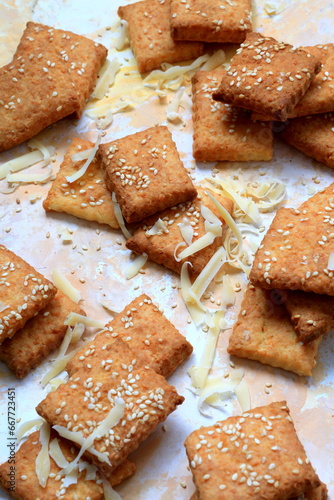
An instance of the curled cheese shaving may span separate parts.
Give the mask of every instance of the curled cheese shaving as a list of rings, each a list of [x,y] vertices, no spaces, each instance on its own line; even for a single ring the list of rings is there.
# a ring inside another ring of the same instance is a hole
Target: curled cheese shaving
[[[145,234],[148,236],[158,235],[164,233],[168,233],[168,230],[166,225],[164,221],[159,218],[158,219],[155,223],[150,229],[145,231]]]
[[[208,232],[196,240],[188,247],[185,250],[181,251],[178,257],[181,260],[196,253],[205,248],[211,244],[212,244],[216,236],[213,232]]]
[[[188,265],[191,265],[191,263],[186,261],[182,265],[180,278],[181,286],[181,293],[190,315],[196,326],[197,326],[203,323],[207,308],[201,304],[199,300],[191,291],[191,283],[188,271]]]
[[[191,287],[191,291],[200,299],[207,288],[213,279],[220,269],[224,262],[226,262],[226,250],[222,247],[220,247],[211,258],[197,278]]]
[[[334,252],[330,252],[332,253],[330,254],[328,260],[327,269],[331,271],[334,270]]]
[[[146,253],[142,253],[144,254],[140,255],[133,260],[127,267],[125,271],[125,276],[128,280],[131,279],[138,274],[138,273],[142,268],[144,266],[148,259],[148,255]]]
[[[92,94],[92,97],[98,99],[102,99],[106,94],[111,86],[114,84],[116,75],[121,67],[120,63],[116,57],[111,61],[107,60],[101,69],[99,76],[98,82]]]
[[[49,453],[50,457],[54,460],[58,467],[63,468],[65,468],[69,463],[68,461],[64,455],[59,444],[59,440],[55,437],[50,443],[49,449]]]
[[[226,58],[225,55],[224,51],[220,49],[210,56],[210,57],[201,68],[202,71],[211,71],[224,63]]]
[[[80,292],[76,289],[62,273],[56,269],[54,269],[52,273],[53,280],[56,287],[59,289],[72,300],[77,303],[81,300],[81,296]]]
[[[116,198],[116,195],[113,191],[112,196],[112,200],[116,219],[126,239],[127,239],[131,238],[131,234],[128,230],[125,225],[124,219],[119,205]]]
[[[120,34],[118,38],[114,43],[115,48],[119,51],[123,50],[125,48],[127,39],[128,39],[128,25],[127,21],[123,20],[120,21],[120,26],[121,30]]]
[[[45,489],[50,471],[49,443],[50,435],[50,427],[48,423],[44,422],[40,429],[39,439],[42,446],[35,461],[35,469],[36,475],[38,479],[39,484]]]
[[[37,418],[23,423],[19,426],[16,432],[17,443],[18,442],[19,443],[23,437],[27,432],[35,427],[40,428],[43,423],[45,423],[45,419]]]
[[[167,105],[166,110],[166,114],[168,121],[176,123],[177,122],[181,122],[183,121],[182,116],[178,113],[181,101],[185,88],[186,87],[181,87],[176,94],[173,100]]]
[[[66,177],[67,182],[72,183],[77,180],[83,176],[94,159],[100,143],[101,141],[101,135],[99,134],[96,142],[94,146],[91,150],[89,155],[85,163],[84,164],[78,171],[71,175]]]
[[[194,232],[193,226],[191,225],[189,220],[185,217],[182,223],[177,224],[179,228],[182,237],[186,243],[189,247],[192,243]]]
[[[43,165],[41,166],[48,166],[51,160],[51,155],[53,155],[56,149],[52,146],[45,147],[40,141],[35,138],[33,138],[28,142],[28,146],[32,149],[36,149],[40,151],[43,157]]]
[[[12,183],[42,183],[46,182],[52,178],[53,174],[52,168],[53,167],[49,166],[45,173],[41,174],[34,173],[28,174],[19,173],[7,174],[6,178],[7,182]]]
[[[80,314],[72,312],[71,311],[64,322],[64,324],[70,326],[74,326],[78,323],[79,323],[87,327],[93,327],[102,328],[104,327],[104,323],[98,320],[84,316]]]

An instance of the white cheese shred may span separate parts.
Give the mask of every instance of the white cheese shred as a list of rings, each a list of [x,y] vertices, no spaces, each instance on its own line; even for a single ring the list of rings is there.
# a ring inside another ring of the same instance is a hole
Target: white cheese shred
[[[42,446],[41,449],[36,458],[35,465],[35,470],[38,480],[39,484],[45,489],[50,471],[49,441],[50,439],[50,428],[49,424],[44,422],[40,429],[40,437],[39,439]]]
[[[96,142],[94,146],[91,150],[89,156],[82,167],[76,172],[70,176],[66,176],[66,179],[70,184],[82,177],[85,173],[94,159],[100,143],[101,141],[101,134],[98,134],[98,137]]]
[[[81,299],[81,295],[80,293],[69,281],[59,270],[55,269],[54,269],[52,273],[53,280],[56,287],[60,290],[72,300],[76,303],[78,303]]]
[[[332,252],[329,256],[327,267],[328,270],[333,271],[334,269],[334,252]]]
[[[117,50],[120,51],[124,49],[126,45],[126,43],[128,39],[128,25],[127,21],[121,19],[120,23],[120,27],[121,31],[119,36],[117,40],[115,41],[114,45]]]
[[[243,412],[248,411],[251,409],[251,401],[250,396],[249,387],[247,383],[243,378],[235,388],[234,391],[236,395],[241,408]]]
[[[54,461],[57,465],[57,466],[61,468],[65,468],[69,463],[65,456],[64,455],[59,444],[59,442],[58,438],[54,438],[50,443],[49,450],[49,454],[50,456]]]
[[[181,101],[185,88],[186,87],[181,87],[176,94],[174,98],[166,107],[166,114],[167,120],[173,123],[183,122],[182,116],[179,113],[179,109]]]
[[[225,55],[224,51],[220,49],[213,54],[209,58],[202,67],[201,70],[204,71],[211,71],[220,66],[224,63],[226,58]]]
[[[194,254],[205,248],[211,244],[212,244],[216,236],[213,232],[208,232],[196,240],[188,247],[179,254],[178,257],[181,260]]]
[[[144,252],[143,254],[136,257],[126,268],[124,273],[127,280],[131,279],[136,276],[146,263],[148,259],[148,255]]]
[[[194,231],[193,227],[188,219],[185,216],[182,223],[177,224],[179,228],[182,237],[189,247],[192,243],[193,239]]]
[[[44,419],[38,418],[23,423],[19,426],[16,432],[16,436],[18,444],[21,440],[22,440],[23,436],[29,431],[35,427],[40,428],[41,426],[45,421]]]
[[[121,500],[121,496],[113,489],[108,481],[104,478],[103,479],[103,486],[104,500]]]
[[[207,288],[224,263],[226,262],[226,252],[224,248],[220,247],[211,258],[202,271],[198,276],[192,286],[191,289],[197,296],[200,299]]]
[[[111,61],[107,60],[101,69],[98,80],[97,84],[91,96],[96,99],[102,99],[107,93],[110,87],[114,84],[116,75],[119,71],[121,67],[120,63],[116,57]]]
[[[48,181],[52,178],[53,174],[52,168],[53,167],[49,166],[45,173],[40,174],[36,173],[29,173],[31,174],[25,173],[17,173],[7,174],[6,178],[7,182],[12,183],[44,183]]]
[[[104,327],[104,323],[98,320],[72,312],[71,311],[64,322],[64,324],[70,326],[74,326],[78,323],[79,323],[87,327],[91,327],[102,328]]]
[[[113,191],[112,196],[112,198],[114,209],[115,216],[120,227],[126,239],[128,239],[132,236],[130,232],[128,230],[125,225],[124,219],[119,205],[116,198],[116,195]]]

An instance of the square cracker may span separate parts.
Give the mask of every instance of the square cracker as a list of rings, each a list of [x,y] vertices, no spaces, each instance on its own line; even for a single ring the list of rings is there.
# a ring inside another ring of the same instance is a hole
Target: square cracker
[[[327,113],[296,118],[288,122],[280,135],[283,140],[289,144],[302,152],[306,155],[326,165],[331,168],[334,168],[334,113]]]
[[[189,461],[200,500],[229,500],[233,499],[244,500],[264,499],[269,500],[282,500],[297,496],[310,489],[320,486],[319,479],[312,466],[298,437],[285,401],[255,408],[238,416],[230,417],[213,425],[196,430],[187,437],[185,445]]]
[[[157,374],[153,369],[136,366],[137,361],[135,353],[120,339],[115,340],[112,351],[106,363],[90,368],[86,366],[73,374],[66,383],[59,386],[57,390],[51,393],[37,406],[36,410],[51,425],[58,425],[69,428],[73,431],[81,431],[84,437],[88,437],[93,431],[95,427],[105,419],[115,404],[115,398],[120,397],[125,403],[124,414],[120,421],[100,439],[94,441],[93,448],[103,455],[98,458],[87,451],[84,455],[89,457],[104,472],[109,473],[125,460],[154,429],[162,421],[183,402],[184,398],[178,395],[174,387],[168,384],[164,377]],[[106,461],[102,462],[103,457]]]
[[[242,109],[233,107],[228,104],[214,101],[211,94],[218,89],[219,83],[225,72],[220,70],[210,72],[198,71],[192,79],[193,109],[193,124],[194,128],[193,141],[193,157],[200,161],[250,161],[271,160],[273,153],[273,136],[270,124],[251,120],[249,114]]]
[[[21,329],[25,323],[49,303],[56,293],[56,287],[19,256],[12,252],[4,246],[0,244],[0,344],[7,338],[11,338],[17,330]]]
[[[49,125],[73,113],[80,118],[86,101],[93,89],[97,75],[107,56],[107,51],[105,47],[86,38],[68,31],[60,30],[32,22],[28,22],[12,62],[6,66],[0,69],[0,86],[1,90],[0,111],[0,151],[6,150],[17,145],[30,138]]]
[[[222,2],[219,0],[188,0],[186,3],[181,0],[171,0],[171,31],[173,39],[178,40],[185,40],[209,42],[218,42],[223,43],[230,42],[239,43],[245,40],[247,32],[252,31],[251,0],[240,0],[236,3]]]
[[[312,376],[312,369],[316,363],[316,356],[321,337],[304,345],[300,341],[295,331],[285,308],[277,299],[277,291],[264,290],[250,285],[247,289],[242,303],[240,312],[229,339],[228,353],[240,357],[259,361],[262,363],[294,372],[302,376]]]
[[[138,221],[166,208],[193,198],[197,193],[181,161],[170,131],[164,126],[156,126],[100,146],[99,153],[102,168],[106,171],[106,181],[110,190],[115,192],[117,200],[120,205],[124,219],[129,223]]]
[[[193,348],[163,314],[147,295],[142,294],[126,306],[124,310],[115,316],[95,338],[76,353],[66,366],[66,371],[71,375],[88,364],[92,366],[99,366],[109,358],[113,351],[113,342],[120,337],[136,354],[138,362],[145,366],[148,366],[157,373],[165,377],[169,376],[183,360],[192,353]]]
[[[89,166],[88,170],[77,180],[71,183],[66,180],[67,177],[77,172],[84,164],[85,160],[73,162],[72,155],[93,147],[93,143],[80,138],[74,138],[68,149],[55,180],[54,180],[46,198],[43,202],[43,206],[46,211],[64,212],[86,220],[107,224],[113,228],[120,228],[114,213],[114,205],[112,201],[112,196],[106,185],[105,176],[100,166],[99,160],[95,157]]]
[[[334,250],[334,243],[332,227],[334,208],[333,200],[334,184],[332,184],[307,200],[297,209],[283,208],[279,209],[259,248],[256,253],[250,275],[250,279],[253,284],[262,288],[299,290],[334,296],[334,272],[328,268],[330,255]]]
[[[217,236],[210,245],[195,253],[179,261],[175,260],[175,250],[178,244],[185,243],[178,225],[184,222],[185,217],[194,228],[194,236],[193,241],[195,241],[205,234],[205,220],[201,212],[201,204],[207,207],[221,220],[223,227],[223,231],[226,225],[224,220],[209,197],[205,193],[205,189],[199,188],[199,195],[193,200],[165,210],[145,220],[143,225],[135,231],[132,237],[127,240],[126,247],[139,254],[146,253],[149,259],[177,272],[181,274],[181,269],[184,262],[187,261],[191,263],[189,270],[193,276],[197,276],[203,269],[217,250],[223,244],[224,231],[222,236]],[[222,204],[230,214],[233,209],[233,202],[221,195],[215,194],[216,199]],[[160,218],[165,227],[165,230],[159,230],[157,234],[151,235],[148,232]]]
[[[10,339],[6,339],[0,346],[0,361],[5,362],[18,378],[23,378],[33,369],[40,364],[45,357],[60,345],[67,331],[67,327],[64,322],[71,311],[80,314],[86,314],[79,306],[60,291],[58,290],[54,298],[50,301],[48,305],[35,316],[26,322],[23,328],[16,332],[14,336]]]
[[[102,500],[104,497],[103,492],[102,477],[97,468],[94,479],[86,479],[86,471],[79,472],[77,483],[69,485],[66,489],[65,496],[61,496],[60,492],[64,486],[61,479],[55,479],[61,470],[61,469],[50,456],[50,475],[45,488],[40,485],[36,472],[36,468],[35,461],[41,449],[40,436],[40,431],[34,431],[27,439],[16,452],[15,471],[15,491],[10,490],[9,476],[10,470],[10,463],[7,461],[0,466],[0,483],[5,490],[11,493],[13,497],[19,500],[30,500],[39,498],[41,500],[48,500],[55,498],[65,498],[69,500],[90,498],[92,500]],[[135,465],[128,461],[126,461],[107,478],[112,486],[118,484],[123,480],[133,474]],[[73,461],[77,455],[77,451],[71,442],[59,436],[51,429],[50,443],[56,438],[64,455],[68,462]]]
[[[129,35],[131,46],[137,62],[139,72],[144,73],[160,67],[162,63],[173,63],[195,58],[203,54],[204,50],[204,44],[197,42],[174,41],[171,36],[170,27],[170,0],[146,0],[119,7],[118,14],[121,18],[128,22]]]
[[[213,95],[214,99],[232,104],[236,106],[272,116],[276,119],[284,121],[309,87],[314,77],[321,70],[321,63],[317,58],[301,49],[294,49],[291,45],[276,41],[274,38],[268,37],[253,32],[248,34],[245,41],[231,61],[230,68],[225,72],[218,89]]]

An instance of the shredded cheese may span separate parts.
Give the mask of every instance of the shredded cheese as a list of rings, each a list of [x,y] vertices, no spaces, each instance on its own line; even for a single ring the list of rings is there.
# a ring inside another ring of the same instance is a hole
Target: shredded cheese
[[[46,386],[50,381],[60,373],[63,371],[67,364],[81,347],[79,347],[60,359],[59,355],[53,363],[49,371],[45,374],[40,382],[42,386]]]
[[[250,396],[249,387],[245,380],[243,378],[235,388],[234,391],[236,395],[240,405],[243,412],[248,411],[251,409],[251,403]]]
[[[6,178],[7,182],[12,183],[42,183],[46,182],[52,178],[53,174],[52,168],[53,167],[49,166],[45,173],[41,174],[34,173],[30,174],[19,173],[7,174]]]
[[[176,94],[174,98],[166,107],[166,112],[167,120],[174,123],[181,122],[183,122],[182,116],[178,113],[181,101],[185,88],[186,87],[181,87]]]
[[[80,293],[59,270],[55,269],[54,269],[52,273],[53,280],[56,287],[60,290],[72,300],[77,303],[81,300],[81,295]]]
[[[204,71],[211,71],[220,66],[224,63],[226,58],[225,55],[224,51],[220,49],[213,54],[209,58],[202,67],[201,70]]]
[[[51,155],[53,155],[56,149],[52,146],[45,147],[40,141],[35,138],[32,138],[28,143],[28,147],[39,150],[42,154],[43,158],[43,165],[41,166],[48,166],[51,160]]]
[[[103,479],[103,487],[104,499],[107,500],[121,500],[121,496],[113,489],[108,481],[104,478]]]
[[[92,152],[93,148],[88,148],[90,149],[86,149],[73,154],[71,157],[72,162],[74,163],[88,159]]]
[[[334,252],[330,252],[332,253],[330,254],[328,260],[327,269],[331,271],[334,270]]]
[[[84,164],[78,171],[71,175],[66,177],[67,182],[72,183],[77,180],[83,176],[94,159],[100,143],[101,141],[101,135],[99,134],[96,142],[94,146],[90,151],[90,153],[85,163]]]
[[[222,265],[226,262],[226,250],[222,247],[220,247],[211,258],[197,278],[191,287],[191,291],[200,298],[201,298],[203,294],[213,279],[220,269]]]
[[[158,219],[155,223],[150,229],[145,231],[146,236],[151,236],[169,232],[164,221],[159,218]]]
[[[38,418],[23,423],[19,426],[16,432],[17,443],[18,442],[19,443],[27,432],[35,427],[40,428],[43,423],[45,423],[45,419]]]
[[[182,237],[189,247],[192,243],[194,232],[193,226],[191,225],[189,220],[185,216],[182,223],[177,224],[179,228]]]
[[[189,276],[188,269],[188,265],[191,265],[191,263],[186,261],[182,266],[181,271],[180,279],[181,287],[181,293],[190,315],[192,319],[196,326],[198,326],[203,323],[207,309],[207,308],[202,305],[197,297],[192,293],[191,289],[192,285]]]
[[[115,48],[119,51],[123,50],[125,48],[126,42],[128,38],[128,25],[127,21],[123,20],[121,20],[120,25],[121,30],[120,34],[118,38],[115,42],[114,44]]]
[[[127,280],[131,279],[138,274],[138,273],[143,267],[147,261],[148,260],[148,256],[146,253],[142,253],[144,254],[138,256],[129,264],[125,270],[125,276]]]
[[[115,193],[113,191],[112,196],[112,198],[115,216],[118,223],[126,239],[130,238],[132,236],[128,229],[126,228],[122,213],[119,205],[117,201]]]
[[[92,94],[92,97],[98,99],[102,99],[107,93],[110,87],[114,84],[116,75],[120,69],[121,65],[116,56],[112,61],[107,60],[101,69],[98,78],[98,82]]]
[[[59,440],[55,437],[50,443],[49,450],[49,454],[50,456],[54,461],[61,469],[66,467],[69,463],[65,456],[64,455],[59,444]]]
[[[181,251],[177,258],[181,260],[196,253],[205,248],[211,244],[212,244],[216,236],[213,232],[209,231],[199,238],[188,247],[185,250]]]
[[[44,422],[40,429],[40,435],[39,439],[42,446],[36,458],[35,465],[35,469],[36,475],[38,479],[39,484],[45,489],[50,471],[49,443],[50,435],[50,427],[48,423]]]
[[[0,312],[4,311],[6,309],[10,307],[4,303],[0,300]]]
[[[223,308],[227,308],[227,307],[235,304],[235,293],[230,279],[228,275],[224,275],[223,278],[223,284],[222,289],[223,287],[222,294],[222,306]]]
[[[70,312],[65,321],[64,320],[64,324],[70,326],[74,326],[78,323],[79,323],[87,327],[91,327],[102,328],[104,327],[104,323],[98,320],[79,314],[78,313]]]

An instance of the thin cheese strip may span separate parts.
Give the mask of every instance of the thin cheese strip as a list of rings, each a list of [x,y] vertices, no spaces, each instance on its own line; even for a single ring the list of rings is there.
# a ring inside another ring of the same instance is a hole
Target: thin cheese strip
[[[181,87],[176,94],[174,98],[166,107],[166,116],[168,120],[168,121],[175,122],[180,121],[182,122],[183,120],[181,116],[178,111],[179,111],[180,104],[185,88],[186,87]]]
[[[328,260],[327,269],[331,271],[334,270],[334,252],[330,252],[332,253],[330,254]]]
[[[224,263],[226,262],[226,250],[222,247],[220,247],[211,258],[197,278],[191,287],[191,291],[200,299],[207,288]]]
[[[121,500],[121,496],[113,489],[108,481],[104,478],[103,479],[103,486],[104,500]]]
[[[224,51],[220,49],[210,56],[210,57],[202,67],[201,70],[204,71],[211,71],[224,63],[226,58]]]
[[[94,148],[90,148],[82,151],[80,151],[72,155],[71,158],[72,162],[74,163],[88,159],[93,149]]]
[[[114,43],[115,48],[119,51],[120,51],[124,49],[126,45],[126,41],[128,40],[128,25],[127,21],[123,20],[121,20],[120,25],[121,32],[118,38]]]
[[[50,427],[48,423],[44,422],[40,429],[39,439],[42,446],[41,450],[36,458],[35,465],[35,471],[40,485],[45,488],[47,483],[48,477],[50,473],[50,464],[49,449],[50,431]]]
[[[132,236],[130,232],[128,230],[125,225],[124,219],[119,205],[117,201],[115,193],[113,191],[112,196],[112,198],[114,209],[115,216],[120,227],[126,239],[128,239]]]
[[[18,442],[19,443],[23,437],[27,432],[35,427],[40,428],[43,423],[45,423],[45,419],[38,418],[23,423],[19,426],[16,432],[17,443]]]
[[[235,388],[234,390],[240,405],[243,412],[248,411],[251,409],[251,403],[250,396],[249,387],[245,380],[244,379],[240,381],[240,382]]]
[[[164,233],[168,233],[168,230],[166,225],[163,220],[159,218],[155,223],[150,229],[145,231],[145,233],[147,236],[151,236],[160,234]]]
[[[51,155],[53,155],[55,150],[56,149],[52,146],[45,147],[40,141],[35,138],[33,138],[28,142],[28,146],[32,149],[36,149],[40,151],[42,153],[43,157],[43,166],[45,166],[49,164],[51,160]]]
[[[178,255],[178,259],[182,260],[183,259],[194,254],[203,249],[212,244],[216,236],[213,232],[208,232],[199,238],[188,247],[184,250]]]
[[[67,364],[74,355],[80,350],[82,346],[81,346],[62,358],[57,358],[53,363],[50,369],[43,377],[40,382],[42,386],[44,386],[48,384],[51,380],[64,370]]]
[[[115,82],[115,77],[119,70],[120,70],[121,66],[116,56],[112,61],[107,60],[101,69],[98,78],[98,82],[92,94],[92,97],[98,99],[102,99],[106,94],[109,89]]]
[[[77,303],[81,300],[81,296],[80,292],[76,289],[62,273],[56,269],[54,269],[52,273],[53,280],[56,287],[60,290],[72,300]]]
[[[104,323],[98,320],[72,312],[71,311],[64,322],[64,324],[70,326],[74,326],[78,323],[82,324],[87,327],[93,327],[102,328],[104,327]]]
[[[230,279],[228,275],[224,275],[223,277],[222,294],[222,308],[226,308],[235,304],[235,293]]]
[[[50,457],[54,460],[58,467],[63,468],[65,468],[69,463],[67,459],[65,457],[61,449],[59,444],[59,440],[55,437],[50,443],[49,449],[49,453]]]
[[[223,379],[220,377],[210,377],[209,376],[204,388],[197,393],[199,393],[198,408],[201,413],[206,416],[211,416],[204,412],[203,408],[204,402],[214,407],[218,407],[218,403],[229,398],[235,393],[235,389],[242,380],[245,372],[241,369],[233,372],[232,376],[227,379]]]
[[[154,81],[157,86],[157,82],[161,80],[172,80],[183,75],[188,72],[196,69],[206,62],[209,58],[208,54],[199,57],[189,65],[183,66],[171,66],[165,71],[159,70],[155,70],[150,73],[143,81],[144,86],[151,86]]]
[[[72,183],[82,177],[87,170],[89,166],[94,159],[99,145],[101,141],[101,135],[99,134],[96,142],[94,146],[91,150],[90,154],[83,166],[76,172],[70,176],[66,176],[66,178],[67,182]]]
[[[42,160],[44,155],[38,150],[37,151],[33,151],[14,159],[2,164],[0,167],[0,180],[5,178],[10,172],[15,172],[27,168],[32,165]]]
[[[34,173],[30,174],[18,173],[8,174],[6,177],[7,182],[12,183],[43,183],[51,179],[52,175],[53,175],[52,168],[50,165],[49,167],[45,173],[41,174]]]
[[[138,256],[129,264],[125,270],[125,276],[128,280],[131,279],[138,274],[138,273],[142,268],[144,266],[148,259],[148,255],[146,253],[142,253],[144,254]]]
[[[193,226],[191,225],[189,220],[185,217],[183,223],[179,223],[177,224],[179,228],[182,237],[189,247],[192,243],[194,232]]]
[[[187,261],[182,265],[180,278],[181,288],[181,293],[190,315],[192,319],[196,326],[198,326],[203,323],[206,312],[206,308],[198,301],[194,301],[189,292],[191,289],[191,282],[189,276],[188,269],[188,265],[192,265]]]

